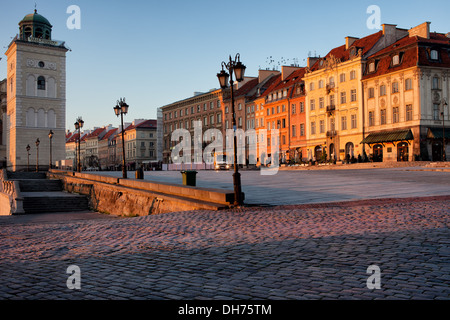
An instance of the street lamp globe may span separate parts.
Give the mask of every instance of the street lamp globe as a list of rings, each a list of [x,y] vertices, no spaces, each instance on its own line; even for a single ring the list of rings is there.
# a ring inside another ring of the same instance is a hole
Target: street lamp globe
[[[226,89],[228,85],[229,74],[224,70],[222,69],[217,75],[217,76],[219,80],[220,86],[222,89]]]

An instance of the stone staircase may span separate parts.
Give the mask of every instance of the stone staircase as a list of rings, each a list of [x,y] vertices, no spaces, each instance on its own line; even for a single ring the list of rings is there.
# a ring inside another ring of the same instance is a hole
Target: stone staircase
[[[89,207],[88,198],[85,196],[63,192],[62,184],[60,180],[48,180],[45,173],[27,172],[8,172],[8,180],[15,180],[19,182],[20,191],[20,195],[23,199],[23,207],[25,214],[40,213],[68,212],[85,211],[90,211]]]

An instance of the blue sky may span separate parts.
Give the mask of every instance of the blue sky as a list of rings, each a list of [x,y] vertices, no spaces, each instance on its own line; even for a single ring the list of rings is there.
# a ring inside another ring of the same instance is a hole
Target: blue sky
[[[125,121],[141,118],[156,118],[156,108],[189,97],[196,91],[205,92],[218,87],[217,75],[222,61],[239,52],[243,63],[247,66],[246,76],[257,76],[259,68],[265,69],[284,61],[289,64],[295,61],[303,67],[309,54],[325,55],[329,50],[344,43],[346,36],[362,37],[378,31],[369,29],[366,23],[370,16],[366,11],[371,4],[381,8],[381,23],[395,24],[399,27],[408,29],[427,21],[431,21],[431,31],[450,33],[448,15],[450,4],[449,0],[363,1],[242,0],[238,1],[194,0],[150,0],[108,1],[90,0],[30,0],[8,1],[0,0],[0,43],[4,53],[11,40],[18,32],[18,23],[25,15],[33,12],[36,2],[38,12],[48,19],[53,25],[52,39],[64,40],[71,51],[67,53],[67,129],[73,130],[73,124],[78,116],[82,116],[87,129],[110,124],[118,126],[119,120],[114,116],[113,108],[117,99],[126,97],[130,109]],[[77,5],[81,11],[81,30],[69,30],[66,23],[71,14],[65,12],[70,5]],[[0,64],[0,79],[6,78],[6,56],[2,54]],[[267,63],[270,56],[275,60],[274,64]]]

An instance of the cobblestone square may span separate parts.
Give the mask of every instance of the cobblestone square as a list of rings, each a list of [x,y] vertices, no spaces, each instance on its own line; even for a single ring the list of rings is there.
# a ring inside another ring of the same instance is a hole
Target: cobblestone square
[[[384,299],[406,300],[413,299],[450,299],[450,235],[449,231],[450,195],[381,199],[270,206],[257,206],[219,211],[202,211],[180,212],[133,218],[119,218],[95,213],[57,214],[0,217],[0,268],[2,276],[0,280],[0,299],[146,299],[150,300],[253,299],[285,300]],[[66,271],[71,264],[80,267],[81,289],[68,290],[67,281],[71,274]],[[373,264],[380,268],[381,289],[368,289],[367,282],[371,274],[366,271]],[[442,178],[442,174],[434,177],[437,186]]]

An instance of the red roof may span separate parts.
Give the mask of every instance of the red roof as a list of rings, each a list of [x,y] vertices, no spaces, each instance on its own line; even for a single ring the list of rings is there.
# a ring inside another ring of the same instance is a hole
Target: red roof
[[[95,138],[99,136],[102,132],[106,130],[105,128],[98,128],[94,130],[94,131],[82,138],[82,140],[93,138]]]
[[[141,122],[136,125],[131,124],[131,125],[126,128],[125,131],[130,130],[132,130],[136,128],[157,128],[157,120],[146,120],[142,122]]]
[[[78,133],[74,133],[66,143],[76,142],[78,139],[79,135]]]
[[[418,36],[406,36],[398,41],[373,55],[367,58],[368,62],[367,67],[371,62],[375,62],[376,66],[376,71],[369,74],[368,67],[362,79],[368,79],[382,75],[417,66],[430,66],[444,68],[450,68],[450,56],[449,52],[450,48],[450,40],[445,34],[430,33],[430,39],[423,38]],[[430,60],[430,50],[438,50],[439,60]],[[398,53],[400,57],[400,64],[396,66],[392,66],[392,57]]]
[[[350,59],[350,54],[353,48],[356,50],[356,54],[361,48],[363,56],[378,42],[383,35],[383,31],[378,32],[370,35],[354,41],[351,46],[347,50],[345,44],[341,46],[337,47],[333,49],[323,58],[318,59],[315,64],[311,68],[312,72],[313,71],[320,69],[320,61],[327,60],[333,56],[338,59],[342,62],[346,61]]]
[[[112,135],[116,134],[118,130],[117,128],[114,128],[110,130],[101,138],[101,140],[105,140],[110,138]]]

